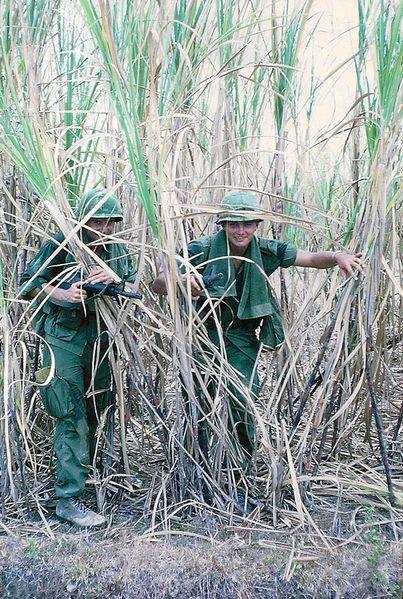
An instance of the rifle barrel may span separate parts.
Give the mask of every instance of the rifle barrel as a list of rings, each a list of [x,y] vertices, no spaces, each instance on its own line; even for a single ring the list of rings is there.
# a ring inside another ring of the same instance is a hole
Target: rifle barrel
[[[125,297],[133,299],[141,299],[143,294],[136,293],[123,289],[120,284],[90,283],[82,283],[82,288],[86,291],[98,295],[105,295],[110,296],[116,298],[119,296]],[[74,283],[83,281],[78,277],[74,277],[60,282],[60,287],[67,289]]]

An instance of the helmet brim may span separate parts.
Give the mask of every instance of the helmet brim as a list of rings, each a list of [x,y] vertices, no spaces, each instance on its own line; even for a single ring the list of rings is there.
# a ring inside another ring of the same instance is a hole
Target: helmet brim
[[[216,223],[221,224],[224,222],[255,222],[259,223],[262,222],[262,219],[256,216],[256,217],[251,216],[251,215],[231,213],[223,213],[218,216]]]
[[[123,217],[119,215],[114,216],[113,214],[103,214],[98,212],[92,216],[90,220],[97,219],[104,219],[110,221],[116,222],[120,222],[123,221]]]

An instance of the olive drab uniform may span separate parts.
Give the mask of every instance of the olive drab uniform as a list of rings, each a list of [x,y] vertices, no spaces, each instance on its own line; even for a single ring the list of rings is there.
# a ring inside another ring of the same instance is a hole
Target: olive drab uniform
[[[84,311],[82,304],[56,305],[50,298],[43,305],[35,320],[35,329],[44,339],[42,372],[50,366],[52,353],[55,361],[55,374],[49,384],[39,387],[45,408],[50,415],[57,419],[54,442],[57,464],[56,495],[60,498],[76,497],[82,495],[95,450],[95,434],[101,411],[110,403],[111,389],[111,378],[110,365],[107,357],[108,339],[104,324],[98,320],[95,304],[97,299],[87,300]],[[64,237],[60,234],[46,243],[31,262],[21,279],[22,297],[28,298],[31,291],[49,283],[53,284],[65,268],[77,263],[67,249],[58,249]],[[131,257],[123,244],[110,243],[100,257],[120,278],[135,283],[136,273]],[[84,230],[82,236],[84,242],[88,241]],[[40,304],[41,300],[36,300],[36,305]]]
[[[189,261],[204,275],[209,275],[214,268],[216,273],[222,273],[223,277],[215,281],[209,289],[209,297],[220,299],[216,306],[215,311],[221,326],[224,340],[227,360],[241,375],[241,379],[245,386],[250,388],[252,401],[257,398],[259,391],[259,382],[256,365],[260,343],[270,349],[274,349],[284,341],[281,313],[265,277],[271,274],[279,267],[290,267],[296,261],[297,247],[292,244],[260,238],[255,235],[246,252],[240,268],[236,271],[224,229],[214,235],[193,241],[188,246]],[[235,384],[229,387],[237,399],[229,398],[231,414],[229,420],[229,431],[235,430],[240,443],[244,450],[248,459],[252,452],[255,439],[254,420],[246,405],[245,390]],[[209,316],[205,322],[210,340],[220,348],[220,336],[213,317]],[[198,301],[198,309],[207,314],[211,309],[210,303],[203,307],[206,298],[202,295]],[[255,331],[259,328],[259,339]]]

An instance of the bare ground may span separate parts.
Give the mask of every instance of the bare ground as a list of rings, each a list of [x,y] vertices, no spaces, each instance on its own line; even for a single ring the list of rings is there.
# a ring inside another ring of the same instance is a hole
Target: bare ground
[[[247,518],[214,513],[207,515],[195,507],[183,517],[178,513],[165,520],[160,514],[136,515],[127,503],[111,510],[109,525],[105,530],[87,532],[57,521],[51,509],[41,517],[34,513],[30,522],[17,519],[2,525],[4,534],[0,538],[0,596],[16,599],[63,598],[130,599],[284,599],[349,599],[402,598],[402,542],[386,511],[382,516],[371,507],[353,509],[346,504],[339,513],[341,517],[336,526],[331,504],[318,506],[302,528],[291,515],[274,525],[266,515],[254,513]]]

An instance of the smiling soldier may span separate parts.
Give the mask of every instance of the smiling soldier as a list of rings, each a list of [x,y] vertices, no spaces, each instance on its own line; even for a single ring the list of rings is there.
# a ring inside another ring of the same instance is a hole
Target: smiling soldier
[[[215,280],[208,290],[208,296],[219,299],[212,316],[210,304],[205,302],[204,290],[194,275],[190,276],[192,298],[197,304],[201,318],[206,317],[204,321],[210,338],[217,348],[223,348],[219,340],[224,340],[225,359],[238,371],[243,385],[235,382],[229,388],[231,392],[229,400],[230,412],[228,421],[231,434],[236,437],[243,451],[244,467],[248,466],[255,443],[255,432],[254,419],[248,405],[249,401],[255,401],[259,392],[259,382],[256,365],[260,344],[275,350],[284,340],[284,335],[280,310],[266,279],[279,267],[286,268],[295,266],[325,269],[338,266],[344,279],[349,275],[356,278],[358,272],[363,272],[362,254],[351,255],[345,252],[334,252],[330,251],[314,252],[302,251],[293,244],[257,237],[256,232],[262,216],[256,195],[248,191],[232,191],[224,197],[217,222],[223,228],[214,235],[192,241],[188,246],[188,255],[192,264],[204,277],[214,272],[220,272],[223,277]],[[153,290],[160,294],[167,294],[165,275],[161,274],[153,281]]]

